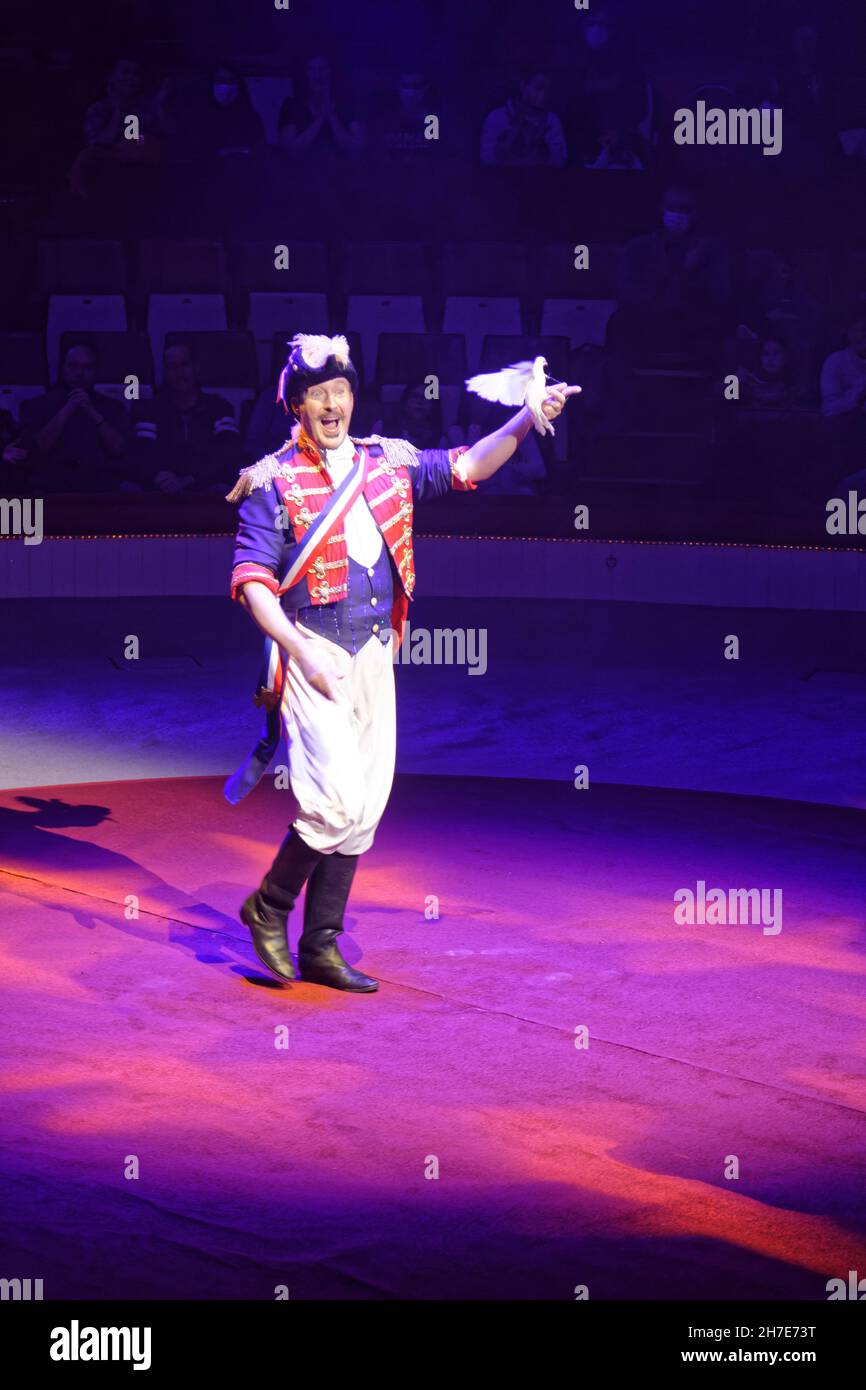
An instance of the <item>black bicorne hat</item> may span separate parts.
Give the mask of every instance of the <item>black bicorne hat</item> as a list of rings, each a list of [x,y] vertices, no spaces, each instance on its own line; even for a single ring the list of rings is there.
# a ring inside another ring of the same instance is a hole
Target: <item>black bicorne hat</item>
[[[359,383],[357,373],[351,361],[348,342],[342,334],[334,336],[306,334],[296,334],[288,345],[290,349],[286,364],[279,378],[277,400],[282,402],[288,411],[289,404],[298,404],[307,388],[336,377],[345,377],[349,382],[353,393],[357,392]]]

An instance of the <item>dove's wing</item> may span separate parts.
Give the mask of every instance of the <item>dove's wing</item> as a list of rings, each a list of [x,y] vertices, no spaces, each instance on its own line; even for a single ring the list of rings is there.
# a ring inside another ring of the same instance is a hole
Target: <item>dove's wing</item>
[[[533,362],[527,361],[513,364],[498,372],[478,374],[466,380],[465,385],[468,390],[489,401],[495,401],[505,405],[518,406],[523,404],[526,390],[531,378]]]

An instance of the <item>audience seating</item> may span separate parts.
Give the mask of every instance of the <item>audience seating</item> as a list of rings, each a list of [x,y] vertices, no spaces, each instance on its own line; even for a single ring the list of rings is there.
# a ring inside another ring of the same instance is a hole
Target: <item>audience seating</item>
[[[91,333],[110,331],[124,332],[128,329],[126,304],[122,295],[105,295],[53,294],[49,297],[46,330],[46,345],[50,376],[52,381],[56,380],[59,367],[59,346],[62,335],[68,331],[88,337]]]
[[[188,332],[225,330],[227,326],[225,298],[219,294],[152,294],[149,299],[147,314],[147,329],[150,339],[155,363],[161,364],[165,337],[168,332]]]
[[[466,344],[468,371],[473,374],[479,369],[483,340],[487,335],[518,335],[522,333],[523,325],[520,301],[515,297],[495,298],[457,296],[446,299],[442,328],[444,334],[463,334]]]
[[[284,331],[282,338],[284,344],[297,332],[325,333],[329,331],[329,312],[326,294],[320,293],[283,293],[254,291],[249,294],[247,325],[255,342],[260,377],[265,378],[269,372],[273,340],[284,324],[292,324],[291,328]]]
[[[126,294],[127,288],[126,262],[122,245],[119,241],[107,241],[61,238],[41,239],[38,243],[37,283],[42,294],[47,297],[53,294]]]
[[[543,301],[540,327],[542,336],[566,336],[573,347],[579,347],[587,343],[604,344],[607,324],[618,303],[613,299],[576,299],[550,298]]]
[[[376,371],[376,362],[379,336],[383,333],[424,333],[426,329],[424,310],[421,295],[353,295],[348,298],[346,314],[346,327],[359,334],[363,347],[364,359],[373,378]]]
[[[220,242],[159,240],[145,240],[140,243],[137,281],[143,296],[158,294],[224,294],[227,286],[225,251]]]

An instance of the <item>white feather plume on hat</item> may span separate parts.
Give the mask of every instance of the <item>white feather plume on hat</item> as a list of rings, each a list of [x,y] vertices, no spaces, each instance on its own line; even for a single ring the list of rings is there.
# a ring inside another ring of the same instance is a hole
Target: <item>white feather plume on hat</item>
[[[345,365],[349,362],[350,351],[348,342],[344,335],[331,336],[319,334],[306,334],[296,333],[288,346],[298,350],[305,365],[312,370],[320,369],[332,355],[340,365]]]

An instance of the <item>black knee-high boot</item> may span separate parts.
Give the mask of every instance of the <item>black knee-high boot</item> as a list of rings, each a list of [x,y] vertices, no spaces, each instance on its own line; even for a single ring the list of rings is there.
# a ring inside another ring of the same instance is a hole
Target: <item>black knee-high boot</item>
[[[358,992],[375,992],[378,988],[378,981],[355,969],[343,959],[336,941],[343,930],[343,917],[359,857],[330,853],[322,856],[307,884],[303,932],[298,949],[298,963],[302,979],[343,990]]]
[[[307,845],[292,826],[285,837],[269,870],[258,889],[247,898],[240,910],[240,919],[250,930],[255,951],[262,962],[279,977],[290,980],[297,978],[288,944],[287,921],[297,897],[322,855]]]

